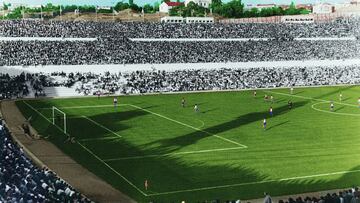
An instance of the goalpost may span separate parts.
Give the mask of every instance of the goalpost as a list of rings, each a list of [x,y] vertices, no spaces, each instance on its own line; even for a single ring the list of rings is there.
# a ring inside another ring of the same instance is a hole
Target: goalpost
[[[57,108],[58,107],[53,106],[52,109],[52,121],[53,125],[57,125],[56,122],[58,120],[56,119],[61,120],[62,117],[63,123],[62,121],[63,125],[64,126],[59,126],[58,124],[58,126],[63,128],[63,131],[66,135],[67,133],[67,128],[66,113]],[[60,119],[57,118],[60,118],[55,115],[57,114],[61,114],[61,115]]]

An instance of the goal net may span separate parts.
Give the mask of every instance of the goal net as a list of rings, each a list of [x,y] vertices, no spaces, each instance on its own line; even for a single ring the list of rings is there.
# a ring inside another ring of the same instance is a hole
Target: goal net
[[[52,121],[53,125],[55,125],[59,127],[66,135],[67,133],[67,126],[66,113],[57,108],[53,106],[52,109]]]

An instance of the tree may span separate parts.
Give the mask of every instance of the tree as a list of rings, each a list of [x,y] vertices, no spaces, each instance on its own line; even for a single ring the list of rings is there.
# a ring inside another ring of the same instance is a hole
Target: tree
[[[10,9],[9,8],[9,5],[7,3],[6,5],[4,1],[3,5],[3,9],[6,10]]]
[[[134,1],[133,0],[129,0],[129,4],[130,6],[134,4]]]
[[[300,14],[305,14],[303,15],[308,14],[311,12],[308,10],[303,8],[301,9],[300,10]]]
[[[160,3],[159,2],[155,2],[153,6],[154,12],[160,11],[159,10]]]
[[[129,8],[134,11],[141,12],[142,11],[142,7],[140,7],[136,4],[132,3],[134,4],[130,4]]]
[[[114,9],[117,11],[121,11],[129,8],[129,4],[127,3],[119,2],[115,5]]]
[[[144,9],[144,13],[154,13],[154,9],[153,6],[152,6],[149,4],[145,4],[143,8]]]
[[[296,9],[295,3],[292,1],[288,9],[285,10],[285,14],[288,15],[294,15],[299,14],[301,13],[297,10],[299,9]]]
[[[221,0],[213,0],[211,4],[210,3],[210,8],[211,8],[213,13],[221,14],[222,2]]]
[[[283,9],[280,7],[273,7],[273,11],[274,15],[283,15],[284,13]]]
[[[221,14],[224,16],[230,18],[239,18],[243,16],[243,9],[244,5],[241,2],[241,0],[231,0],[231,1],[223,5],[221,11],[222,9]]]
[[[169,12],[169,16],[178,16],[179,14],[179,9],[176,7],[174,7],[170,9]]]
[[[154,8],[155,13],[156,12],[160,10],[159,9],[160,3],[159,2],[155,2],[153,6]]]

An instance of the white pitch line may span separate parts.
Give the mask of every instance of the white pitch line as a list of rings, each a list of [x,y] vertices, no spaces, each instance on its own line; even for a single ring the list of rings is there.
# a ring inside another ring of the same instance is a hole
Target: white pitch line
[[[82,116],[66,116],[66,119],[75,119],[82,118]],[[48,119],[52,120],[54,118],[52,117],[48,117]]]
[[[90,108],[97,108],[110,107],[114,107],[114,105],[94,105],[92,106],[72,106],[58,107],[56,108],[63,109],[75,109]],[[116,106],[126,106],[129,104],[119,104]],[[37,108],[40,109],[53,109],[51,108]]]
[[[125,177],[124,176],[114,169],[108,164],[95,154],[93,152],[83,145],[81,143],[77,142],[80,146],[102,163],[115,173],[119,176],[134,188],[138,191],[145,196],[147,196],[149,195],[145,193],[130,181]]]
[[[314,100],[324,102],[329,102],[331,101],[320,99],[318,99],[310,97],[296,95],[284,93],[276,92],[268,90],[264,90],[264,92],[268,92],[270,93],[282,95],[294,97],[306,99],[310,100]],[[355,107],[359,107],[356,105],[352,104],[344,103],[333,101],[333,103],[349,106]]]
[[[98,126],[106,130],[120,138],[122,137],[122,136],[113,131],[101,124],[97,122],[86,116],[81,116],[84,118]]]
[[[247,148],[247,146],[236,142],[226,138],[208,132],[195,127],[181,122],[170,118],[165,116],[151,111],[140,107],[135,105],[129,104],[128,105],[138,109],[140,109],[147,112],[160,117],[168,120],[179,124],[193,129],[198,131],[203,132],[207,134],[218,138],[223,140],[234,144],[240,146],[244,148]]]
[[[52,122],[45,116],[31,105],[27,103],[27,102],[23,100],[24,105],[25,104],[30,108],[36,112],[45,119],[52,124]]]
[[[171,121],[179,124],[193,129],[198,131],[203,132],[210,135],[218,138],[223,140],[234,144],[240,146],[244,148],[247,148],[247,146],[236,142],[232,140],[225,138],[215,134],[210,133],[199,128],[186,124],[176,120],[170,118],[157,113],[151,111],[140,107],[135,105],[129,104],[119,104],[119,106],[131,106],[133,107],[144,111],[160,117]],[[89,108],[96,108],[109,107],[113,107],[113,105],[98,105],[94,106],[74,106],[62,107],[58,109],[72,109]]]
[[[234,184],[222,185],[217,186],[205,187],[191,189],[179,190],[166,192],[162,192],[150,194],[146,195],[148,196],[157,196],[170,194],[174,194],[188,192],[200,191],[216,189],[233,187],[250,185],[254,185],[266,183],[277,182],[287,181],[294,180],[305,179],[317,177],[321,177],[328,176],[344,174],[355,173],[360,172],[360,169],[358,170],[343,171],[327,173],[310,175],[305,176],[301,176],[285,178],[279,179],[258,181],[243,183]]]
[[[170,153],[160,154],[150,155],[138,156],[124,157],[116,158],[104,159],[105,162],[110,162],[115,161],[126,160],[139,159],[155,157],[159,157],[175,155],[179,155],[194,154],[211,152],[226,151],[233,150],[244,149],[244,147],[236,147],[232,148],[225,148],[219,149],[201,150],[196,151],[180,152]]]
[[[360,116],[360,114],[343,113],[340,112],[328,111],[316,108],[315,107],[316,105],[324,103],[330,103],[328,102],[319,102],[314,104],[310,107],[313,109],[320,112],[335,114],[339,115],[354,116]]]
[[[77,145],[78,143],[79,145],[93,156],[107,167],[112,171],[119,176],[124,180],[130,185],[142,194],[142,195],[147,196],[149,195],[145,193],[140,189],[136,186],[134,184],[121,174],[110,166],[110,165],[105,162],[99,157],[86,147],[80,143],[81,142],[76,141]],[[23,101],[25,104],[36,112],[46,120],[50,123],[52,124],[52,123],[49,119],[36,109],[25,101]],[[59,129],[61,130],[57,125],[53,125],[55,126]]]

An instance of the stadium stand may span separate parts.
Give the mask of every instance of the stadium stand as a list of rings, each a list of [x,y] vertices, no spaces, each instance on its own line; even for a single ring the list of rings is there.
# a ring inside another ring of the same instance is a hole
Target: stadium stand
[[[213,24],[177,24],[155,23],[142,23],[138,22],[126,23],[102,22],[90,22],[48,21],[33,20],[29,21],[17,20],[0,21],[0,36],[21,37],[105,37],[109,36],[119,38],[124,36],[130,38],[265,38],[276,38],[280,36],[289,38],[302,37],[308,37],[351,36],[356,34],[358,22],[355,18],[353,21],[349,20],[338,20],[333,22],[308,24],[275,24],[269,23],[265,24],[257,23],[235,24],[223,24],[219,23]]]
[[[0,118],[0,144],[1,148],[0,167],[0,202],[8,203],[23,202],[77,202],[93,202],[82,195],[60,178],[53,172],[46,168],[41,169],[34,165],[32,161],[27,157],[22,148],[19,147],[12,139],[7,129]]]
[[[27,40],[5,41],[0,39],[0,66],[23,65],[21,66],[35,65],[116,64],[163,63],[226,62],[253,61],[294,60],[319,59],[345,59],[359,56],[358,48],[360,43],[355,39],[358,35],[358,21],[340,21],[320,24],[303,24],[299,25],[283,24],[174,24],[148,23],[121,23],[99,22],[61,22],[53,21],[49,22],[33,21],[0,21],[0,37],[67,37],[98,38],[94,41],[45,41]],[[189,41],[185,42],[169,41],[131,41],[132,38],[220,38],[224,39],[235,38],[247,38],[247,41],[228,42],[224,41]],[[325,37],[335,38],[334,40],[320,39]],[[263,38],[267,41],[257,41],[256,38]],[[304,40],[293,40],[299,38]],[[306,38],[316,38],[311,40]]]
[[[356,203],[360,201],[360,195],[359,188],[354,186],[354,187],[350,189],[332,193],[333,194],[327,193],[326,195],[322,196],[318,196],[310,197],[308,196],[304,198],[300,197],[295,198],[291,197],[290,197],[286,200],[279,200],[278,203]]]
[[[59,87],[72,88],[75,97],[76,95],[119,94],[135,94],[165,92],[207,91],[249,89],[300,86],[335,85],[342,84],[358,84],[360,81],[360,66],[352,65],[354,66],[304,67],[260,68],[236,69],[208,69],[165,71],[166,70],[140,71],[98,74],[92,73],[70,73],[56,72],[49,74],[27,74],[27,80],[17,84],[27,90],[29,89],[37,94],[32,96],[39,96],[44,95],[45,90],[51,87]],[[24,78],[24,73],[20,76],[14,77],[15,81],[17,77]]]
[[[0,52],[0,66],[10,66],[19,65],[23,66],[36,65],[56,65],[97,64],[141,64],[148,63],[152,64],[173,63],[223,62],[271,61],[288,60],[331,59],[345,59],[359,57],[358,47],[360,42],[351,40],[343,41],[264,41],[230,42],[124,42],[120,41],[103,39],[95,42],[59,42],[15,41],[0,42],[0,46],[4,47]]]

